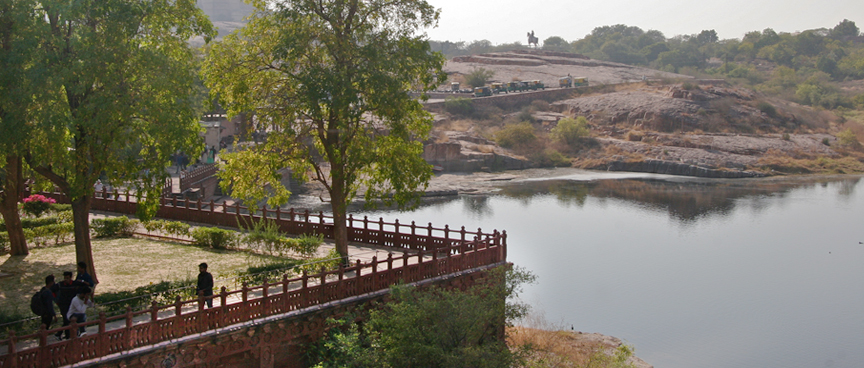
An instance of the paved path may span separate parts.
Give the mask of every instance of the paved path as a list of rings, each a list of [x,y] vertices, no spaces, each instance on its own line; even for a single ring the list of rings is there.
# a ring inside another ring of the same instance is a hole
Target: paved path
[[[373,257],[377,257],[379,261],[384,260],[393,249],[352,243],[349,247],[349,259],[353,264],[359,260],[363,263],[368,263],[372,261]],[[16,342],[16,352],[39,346],[38,337]],[[334,243],[325,241],[320,247],[315,257],[322,257],[335,247]],[[106,330],[112,330],[125,327],[125,318],[106,323]],[[158,312],[158,319],[168,318],[176,315],[176,309],[170,308]],[[120,215],[112,213],[95,211],[91,213],[91,220],[96,218],[116,217]],[[226,305],[242,302],[242,293],[236,293],[226,298]],[[150,321],[150,313],[137,316],[133,318],[133,324],[140,324]],[[185,305],[181,310],[182,314],[193,312],[197,310],[197,303]],[[260,298],[263,291],[259,289],[248,293],[248,299]],[[267,289],[271,295],[282,294],[282,286]],[[289,290],[295,290],[301,287],[301,281],[289,283]],[[98,324],[86,328],[88,334],[98,333]],[[404,252],[394,253],[392,257],[397,258],[402,256],[406,253],[415,254],[414,251],[407,250]],[[0,355],[8,354],[8,345],[0,345]],[[48,335],[48,344],[58,343],[58,340],[52,335]],[[310,278],[307,283],[314,285],[318,284],[320,280],[316,278]],[[218,297],[213,300],[213,306],[220,306],[221,301]],[[413,257],[409,260],[409,264],[417,264],[417,258]],[[362,270],[362,274],[368,274],[372,270],[368,268]],[[235,279],[235,290],[239,290],[241,286]],[[346,278],[354,277],[353,272],[344,274]],[[204,224],[192,224],[193,228],[199,226],[213,226]],[[402,261],[395,263],[394,268],[402,265]],[[386,267],[386,263],[379,266],[379,270]],[[424,260],[431,259],[431,256],[424,256]],[[138,231],[146,232],[142,227]],[[55,328],[60,326],[55,321]],[[190,237],[184,238],[191,241]],[[153,235],[167,235],[165,234],[157,234]]]

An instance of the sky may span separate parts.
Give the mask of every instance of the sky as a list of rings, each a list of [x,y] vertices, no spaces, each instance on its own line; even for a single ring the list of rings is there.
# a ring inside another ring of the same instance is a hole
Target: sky
[[[426,30],[430,39],[439,41],[466,42],[485,39],[497,44],[517,42],[527,44],[527,33],[533,30],[541,42],[551,36],[558,36],[570,41],[582,39],[596,27],[619,24],[661,31],[668,38],[678,35],[696,34],[704,30],[715,29],[720,39],[736,38],[741,39],[746,32],[771,28],[778,32],[793,32],[819,28],[832,28],[844,19],[853,20],[860,29],[864,29],[864,0],[737,0],[715,1],[681,0],[585,0],[579,1],[551,0],[426,0],[432,5],[443,10],[437,28]]]

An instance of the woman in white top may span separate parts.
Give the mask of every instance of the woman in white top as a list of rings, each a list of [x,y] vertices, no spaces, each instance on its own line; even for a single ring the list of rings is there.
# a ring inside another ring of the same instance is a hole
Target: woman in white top
[[[83,287],[79,292],[72,300],[71,304],[67,313],[67,317],[70,321],[74,317],[78,324],[83,324],[86,320],[86,311],[87,307],[94,307],[91,294],[91,289],[88,287]],[[79,327],[78,336],[82,336],[86,334],[84,326]]]

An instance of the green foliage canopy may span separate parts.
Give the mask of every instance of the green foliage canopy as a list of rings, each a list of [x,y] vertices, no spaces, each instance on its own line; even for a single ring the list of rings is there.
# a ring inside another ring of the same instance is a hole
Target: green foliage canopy
[[[228,36],[209,50],[203,70],[207,85],[231,115],[253,111],[257,125],[268,131],[267,143],[251,147],[248,152],[224,156],[228,162],[221,175],[225,183],[233,186],[232,194],[249,201],[267,200],[270,205],[281,205],[290,194],[279,181],[273,168],[290,167],[295,175],[321,182],[329,194],[334,218],[336,246],[342,256],[347,257],[346,209],[358,190],[365,187],[365,198],[370,201],[377,198],[403,206],[412,205],[419,198],[416,190],[425,186],[431,176],[431,166],[422,159],[422,143],[431,129],[432,118],[410,94],[409,90],[429,91],[447,78],[441,70],[444,60],[441,54],[432,52],[424,34],[416,35],[422,29],[436,25],[440,12],[423,0],[394,2],[382,0],[358,0],[327,2],[308,0],[269,2],[257,0],[252,2],[258,8],[244,28]],[[258,189],[266,185],[274,192],[268,193]]]

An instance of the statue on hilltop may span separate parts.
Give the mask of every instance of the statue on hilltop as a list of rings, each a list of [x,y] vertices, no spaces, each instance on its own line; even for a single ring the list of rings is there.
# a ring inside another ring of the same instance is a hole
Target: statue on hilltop
[[[535,37],[533,29],[531,32],[527,34],[528,38],[528,45],[534,44],[534,48],[536,49],[539,41],[538,37]]]

